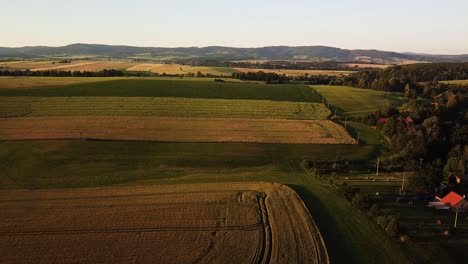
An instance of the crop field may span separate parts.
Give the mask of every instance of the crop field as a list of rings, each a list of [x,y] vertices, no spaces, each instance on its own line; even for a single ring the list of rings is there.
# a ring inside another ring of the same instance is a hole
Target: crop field
[[[57,262],[80,257],[86,262],[115,262],[122,259],[137,262],[169,263],[173,262],[224,263],[271,262],[322,263],[329,258],[320,254],[328,251],[332,263],[407,263],[401,251],[380,227],[354,208],[327,185],[309,177],[302,171],[300,164],[305,159],[317,161],[369,161],[381,153],[381,144],[356,144],[344,128],[328,120],[330,112],[321,101],[321,96],[308,86],[290,84],[272,85],[243,82],[216,82],[204,79],[126,78],[84,83],[55,83],[36,85],[34,81],[12,78],[16,82],[30,82],[19,86],[9,81],[0,86],[0,189],[0,207],[9,216],[1,221],[0,248],[8,248],[8,254],[1,254],[0,262],[39,262],[57,253]],[[300,214],[307,207],[321,232],[327,251],[318,249],[318,232],[304,231],[304,226],[291,217],[307,223],[311,215]],[[286,184],[301,196],[302,210],[287,197],[298,196],[287,187],[264,182]],[[270,217],[280,214],[279,220],[261,221],[260,216],[265,213]],[[267,207],[276,201],[287,209]],[[271,244],[266,238],[265,232],[270,232]],[[277,191],[275,185],[290,191]],[[96,250],[97,246],[104,246],[105,250]],[[258,206],[263,199],[265,207]],[[31,219],[38,223],[33,227]]]
[[[44,87],[38,88],[38,87],[19,89],[8,88],[0,89],[0,96],[48,96],[52,97],[59,96],[104,96],[143,97],[172,97],[195,98],[220,99],[237,99],[260,100],[286,101],[305,102],[320,102],[320,96],[314,91],[304,85],[290,84],[273,85],[244,82],[231,82],[221,83],[208,80],[198,81],[189,80],[185,81],[162,79],[154,79],[138,78],[122,79],[118,78],[110,81],[104,77],[104,81],[100,82],[80,83],[75,84]]]
[[[33,117],[0,119],[0,140],[65,139],[90,139],[123,140],[158,141],[167,142],[246,142],[269,143],[348,144],[355,143],[354,139],[350,137],[344,128],[328,120],[322,121],[305,121],[270,119],[226,119],[204,118],[168,118],[124,116],[113,117],[103,116],[90,117],[86,116],[82,117],[74,116],[72,117]]]
[[[393,65],[384,64],[380,64],[364,63],[343,63],[342,66],[354,68],[369,68],[384,69],[389,67]]]
[[[449,84],[462,85],[468,85],[468,80],[451,80],[449,81],[441,81],[439,82]]]
[[[328,70],[305,70],[283,69],[263,69],[243,68],[234,68],[236,71],[241,72],[259,72],[257,71],[270,72],[279,74],[283,74],[291,76],[299,76],[307,74],[310,75],[328,75],[335,76],[344,75],[348,75],[353,72],[348,71]]]
[[[121,80],[126,78],[114,77],[89,77],[85,78],[79,77],[10,77],[0,76],[0,89],[22,89],[43,88],[74,84],[87,83],[92,83],[110,81]]]
[[[345,145],[274,144],[236,143],[169,143],[129,141],[57,140],[43,140],[39,141],[0,141],[0,189],[48,189],[107,186],[111,185],[142,186],[209,183],[254,182],[277,182],[287,184],[300,194],[320,229],[333,263],[368,263],[374,261],[381,263],[407,263],[399,248],[377,224],[357,210],[327,185],[307,176],[294,165],[303,159],[324,160],[349,160],[356,161],[373,159],[378,153],[375,146]]]
[[[238,100],[216,99],[145,97],[0,97],[0,117],[48,116],[148,116],[171,117],[202,117],[225,118],[246,118],[277,119],[320,120],[325,119],[330,115],[330,111],[322,104],[315,103],[270,101],[266,100]]]
[[[350,71],[326,70],[302,70],[280,69],[263,69],[241,68],[193,66],[177,64],[167,64],[144,62],[146,63],[126,61],[110,61],[74,60],[69,63],[60,63],[52,61],[22,61],[0,62],[0,68],[14,70],[24,70],[28,69],[33,71],[44,70],[86,71],[101,71],[105,69],[111,69],[131,71],[139,71],[156,73],[161,74],[181,74],[201,72],[203,74],[209,74],[219,76],[228,76],[235,72],[256,72],[258,71],[271,72],[293,76],[297,76],[306,74],[313,75],[347,75],[351,73]]]
[[[144,187],[70,190],[26,191],[0,191],[0,207],[4,214],[0,233],[1,263],[33,263],[54,261],[66,262],[72,259],[90,263],[111,263],[124,260],[143,263],[280,263],[288,262],[329,263],[328,256],[320,233],[306,208],[297,194],[285,185],[258,183],[247,184],[234,183],[230,184],[184,185]]]
[[[352,116],[360,116],[384,108],[386,102],[399,106],[403,105],[407,101],[403,94],[386,92],[380,91],[342,86],[314,85],[312,88],[323,96],[332,107],[332,113],[336,107],[337,113]]]

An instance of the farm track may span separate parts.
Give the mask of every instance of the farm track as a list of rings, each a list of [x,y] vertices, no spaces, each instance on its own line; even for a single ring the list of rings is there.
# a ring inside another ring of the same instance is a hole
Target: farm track
[[[329,263],[318,257],[316,250],[326,250],[322,244],[317,248],[309,243],[318,243],[313,237],[316,233],[304,232],[313,222],[304,206],[291,190],[283,185],[263,183],[233,183],[227,184],[184,185],[170,186],[101,188],[95,189],[53,190],[29,191],[0,191],[0,207],[7,215],[0,222],[3,229],[0,233],[0,245],[4,252],[0,257],[0,262],[5,263],[16,262],[35,263],[53,259],[63,263],[71,263],[70,255],[85,262],[99,262],[110,263],[135,258],[145,263],[157,262],[172,263],[283,263],[281,257],[304,263]],[[163,207],[158,209],[158,205],[163,205],[167,200],[175,200],[177,206],[170,210]],[[148,254],[163,245],[166,253]],[[294,251],[289,251],[292,242],[298,249]],[[159,201],[154,203],[144,204],[147,199]],[[179,251],[184,245],[192,250]],[[127,249],[123,251],[114,251],[123,247]],[[106,254],[113,254],[112,258],[106,258]],[[295,210],[287,210],[292,204]],[[285,226],[284,231],[277,228],[281,226]],[[115,191],[118,195],[110,195]],[[298,239],[290,240],[291,236]],[[139,197],[139,193],[145,196]]]

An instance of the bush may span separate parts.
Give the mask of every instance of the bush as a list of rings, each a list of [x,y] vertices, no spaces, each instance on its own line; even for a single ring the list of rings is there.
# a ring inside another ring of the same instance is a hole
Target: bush
[[[397,219],[396,218],[392,218],[388,224],[385,230],[390,236],[395,237],[399,234],[399,224]]]
[[[354,188],[350,186],[347,182],[343,182],[343,184],[339,186],[338,190],[347,200],[351,201],[356,194],[359,193],[360,190],[358,188]]]
[[[376,220],[379,225],[384,229],[386,229],[386,226],[387,228],[389,222],[387,218],[384,216],[378,216]]]
[[[379,216],[380,214],[380,209],[378,205],[377,204],[373,204],[370,208],[369,212],[370,216],[371,216],[375,218]]]
[[[352,204],[356,207],[361,210],[365,210],[369,208],[369,199],[368,195],[365,195],[358,193],[352,198]]]

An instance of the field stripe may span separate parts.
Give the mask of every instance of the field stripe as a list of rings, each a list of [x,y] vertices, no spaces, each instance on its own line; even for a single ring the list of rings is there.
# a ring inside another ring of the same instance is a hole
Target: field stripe
[[[117,117],[101,116],[94,117],[82,116],[73,117],[36,117],[14,118],[0,118],[0,139],[5,140],[71,139],[129,140],[173,142],[245,142],[268,143],[294,143],[317,144],[351,144],[356,143],[342,127],[328,120],[321,121],[313,120],[246,119],[202,118],[177,118],[121,116]]]
[[[322,104],[316,103],[260,100],[214,99],[154,97],[0,97],[0,117],[48,116],[148,116],[171,117],[207,117],[222,118],[297,119],[325,119],[330,115],[330,111]]]

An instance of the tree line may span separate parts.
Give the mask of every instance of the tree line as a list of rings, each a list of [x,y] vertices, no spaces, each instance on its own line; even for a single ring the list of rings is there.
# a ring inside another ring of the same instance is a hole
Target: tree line
[[[410,87],[417,89],[423,89],[423,83],[436,83],[443,80],[457,80],[468,79],[468,63],[421,63],[423,64],[418,64],[395,66],[384,69],[372,70],[363,70],[341,78],[341,79],[339,84],[361,88],[366,88],[385,91],[396,92],[405,92],[405,88]]]
[[[431,191],[438,187],[443,179],[456,175],[468,173],[468,114],[465,109],[468,104],[467,88],[460,90],[459,87],[453,86],[443,90],[437,90],[425,99],[419,98],[413,98],[406,105],[403,110],[399,110],[393,106],[388,104],[381,110],[369,114],[359,121],[375,127],[383,133],[388,140],[387,144],[393,154],[382,161],[382,165],[397,169],[416,172],[409,179],[410,187],[415,190]]]

